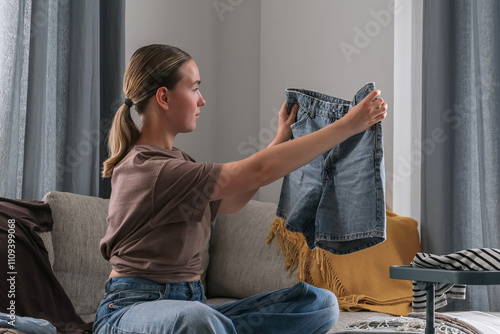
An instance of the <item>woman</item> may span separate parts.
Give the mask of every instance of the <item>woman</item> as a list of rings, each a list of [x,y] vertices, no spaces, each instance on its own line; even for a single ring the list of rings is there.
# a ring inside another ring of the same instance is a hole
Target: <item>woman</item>
[[[188,54],[177,48],[165,45],[148,45],[137,50],[131,58],[124,77],[125,101],[116,114],[109,138],[110,158],[104,162],[103,177],[112,177],[112,191],[109,208],[107,233],[101,241],[101,251],[113,268],[106,283],[105,294],[98,310],[94,327],[96,333],[326,333],[338,319],[338,305],[334,293],[302,283],[288,289],[262,294],[239,301],[212,307],[207,304],[200,278],[202,273],[200,253],[207,240],[211,221],[218,212],[230,213],[240,210],[252,197],[259,188],[276,180],[307,163],[353,135],[366,129],[386,117],[387,104],[379,97],[380,91],[373,92],[339,121],[309,135],[289,141],[297,110],[296,105],[289,114],[284,103],[279,113],[279,125],[276,137],[267,148],[243,160],[224,164],[197,163],[173,145],[176,134],[194,131],[200,115],[200,109],[205,103],[199,89],[201,82],[197,65]],[[142,127],[139,132],[130,115],[130,109],[133,105],[142,118]]]

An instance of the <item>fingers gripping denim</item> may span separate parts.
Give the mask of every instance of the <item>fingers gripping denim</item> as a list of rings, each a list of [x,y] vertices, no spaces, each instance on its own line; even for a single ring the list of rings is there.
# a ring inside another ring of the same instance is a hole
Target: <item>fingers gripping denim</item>
[[[206,300],[201,282],[184,282],[168,284],[162,284],[139,277],[118,277],[109,279],[106,283],[105,294],[99,306],[94,327],[94,334],[167,334],[188,334],[195,333],[234,334],[264,334],[268,333],[279,334],[315,334],[326,333],[337,321],[339,314],[338,302],[334,294],[330,291],[314,287],[302,282],[290,288],[266,293],[216,306],[211,306],[205,303]]]
[[[312,249],[318,247],[335,254],[349,254],[375,245],[384,241],[386,236],[385,195],[385,174],[382,139],[382,126],[380,122],[365,131],[349,138],[329,151],[302,167],[284,177],[277,214],[286,221],[286,228],[291,231],[303,233],[308,245]],[[361,88],[350,101],[303,89],[286,89],[288,110],[295,104],[299,105],[297,120],[292,126],[293,137],[297,138],[318,130],[340,119],[369,94],[376,86],[371,81]]]

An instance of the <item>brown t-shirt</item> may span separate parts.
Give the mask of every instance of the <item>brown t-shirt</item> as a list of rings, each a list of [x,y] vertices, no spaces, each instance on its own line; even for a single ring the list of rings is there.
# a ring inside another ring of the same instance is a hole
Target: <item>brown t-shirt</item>
[[[222,167],[222,164],[206,163],[197,163],[181,150],[174,148],[170,150],[151,145],[136,145],[114,169],[111,182],[112,186],[108,216],[108,229],[100,244],[101,252],[104,258],[110,261],[115,271],[131,276],[139,276],[163,283],[172,283],[186,280],[202,273],[201,253],[209,235],[210,223],[216,216],[220,201],[209,201]]]

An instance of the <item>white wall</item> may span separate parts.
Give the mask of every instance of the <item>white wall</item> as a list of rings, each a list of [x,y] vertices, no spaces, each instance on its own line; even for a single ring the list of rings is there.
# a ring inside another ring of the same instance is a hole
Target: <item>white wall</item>
[[[291,86],[311,89],[348,99],[367,81],[375,81],[389,105],[389,116],[384,122],[384,143],[387,175],[392,175],[395,167],[394,152],[394,122],[406,122],[406,115],[411,115],[410,110],[396,110],[395,96],[396,84],[403,84],[397,78],[402,76],[394,62],[405,62],[405,55],[395,51],[410,31],[401,32],[396,37],[394,12],[410,4],[412,0],[397,1],[391,0],[262,0],[126,0],[126,42],[127,58],[140,46],[151,43],[164,43],[179,46],[192,54],[199,67],[202,81],[201,91],[208,103],[202,109],[202,116],[194,133],[180,136],[175,144],[201,161],[217,161],[224,162],[242,159],[269,142],[276,127],[276,113],[285,98],[284,89]],[[260,189],[257,199],[278,202],[281,181]],[[397,212],[394,202],[392,177],[387,178],[387,204]]]
[[[223,7],[219,7],[219,32],[218,36],[219,56],[218,70],[219,78],[217,87],[219,100],[218,139],[218,155],[219,161],[224,162],[240,160],[248,156],[245,149],[253,142],[253,138],[260,128],[260,70],[260,34],[261,30],[260,23],[260,1],[250,0],[237,2],[233,1],[236,5],[223,12]]]

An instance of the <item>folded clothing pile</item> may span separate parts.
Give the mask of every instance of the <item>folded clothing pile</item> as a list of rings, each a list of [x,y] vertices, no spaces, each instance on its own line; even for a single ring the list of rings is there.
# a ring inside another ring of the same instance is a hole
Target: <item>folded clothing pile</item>
[[[474,271],[500,271],[500,249],[490,248],[479,248],[477,249],[468,249],[445,255],[439,255],[424,253],[417,253],[411,265],[417,268],[444,269],[449,270]],[[437,283],[435,290],[435,309],[447,306],[447,298],[461,299],[465,299],[466,286],[462,284]],[[416,281],[413,281],[413,312],[423,312],[426,308],[426,293],[425,289],[421,289]]]

